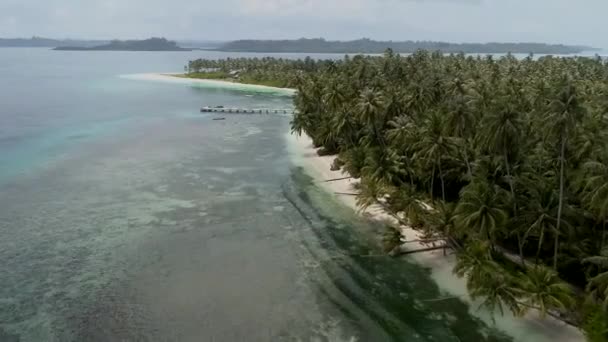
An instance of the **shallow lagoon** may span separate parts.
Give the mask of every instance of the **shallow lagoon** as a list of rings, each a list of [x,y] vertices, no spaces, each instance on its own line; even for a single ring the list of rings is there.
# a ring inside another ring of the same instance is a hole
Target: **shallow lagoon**
[[[0,76],[12,82],[0,85],[3,108],[0,114],[0,259],[4,267],[0,277],[0,341],[106,341],[110,340],[165,341],[233,340],[254,341],[507,341],[511,339],[470,314],[470,308],[458,299],[435,301],[444,296],[428,270],[407,259],[392,259],[381,254],[380,237],[383,227],[365,222],[318,188],[306,173],[293,163],[285,142],[289,116],[230,115],[223,121],[213,121],[211,116],[197,113],[201,105],[275,106],[283,108],[291,102],[288,97],[245,89],[222,89],[136,80],[120,75],[178,69],[191,56],[186,53],[60,53],[39,49],[8,49],[0,57]]]

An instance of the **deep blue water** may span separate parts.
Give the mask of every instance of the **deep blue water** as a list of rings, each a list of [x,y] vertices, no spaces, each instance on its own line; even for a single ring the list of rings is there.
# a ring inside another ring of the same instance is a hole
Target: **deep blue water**
[[[231,116],[220,122],[198,112],[200,106],[211,103],[255,107],[286,107],[291,98],[277,94],[132,80],[120,76],[126,74],[179,71],[190,58],[228,56],[220,53],[59,52],[42,49],[0,49],[0,281],[0,341],[503,341],[511,339],[472,316],[470,308],[458,299],[434,301],[444,295],[426,270],[408,260],[382,256],[379,240],[384,228],[364,222],[317,188],[303,171],[293,165],[285,145],[285,134],[289,129],[289,117],[269,115]]]

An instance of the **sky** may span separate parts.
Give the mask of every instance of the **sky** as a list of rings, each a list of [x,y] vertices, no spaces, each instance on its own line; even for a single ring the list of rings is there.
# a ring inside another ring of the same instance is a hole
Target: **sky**
[[[0,0],[0,37],[22,37],[39,36],[57,38],[96,39],[137,39],[159,36],[175,39],[210,40],[319,38],[345,40],[365,37],[380,40],[437,40],[455,42],[532,42],[577,44],[608,48],[608,27],[604,23],[608,7],[608,0],[212,0]]]

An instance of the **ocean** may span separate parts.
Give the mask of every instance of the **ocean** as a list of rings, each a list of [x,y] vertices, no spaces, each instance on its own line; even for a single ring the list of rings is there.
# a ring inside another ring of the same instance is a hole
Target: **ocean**
[[[199,108],[206,105],[282,108],[291,106],[291,98],[283,93],[152,81],[131,75],[156,72],[179,72],[189,59],[252,56],[256,55],[207,52],[72,52],[30,48],[0,49],[0,302],[0,341],[509,341],[513,332],[503,331],[474,313],[477,309],[443,291],[429,270],[406,258],[391,258],[382,254],[381,237],[385,227],[365,221],[319,188],[303,169],[294,164],[286,144],[290,118],[286,115],[226,115],[223,121],[213,120],[214,114],[200,114]]]

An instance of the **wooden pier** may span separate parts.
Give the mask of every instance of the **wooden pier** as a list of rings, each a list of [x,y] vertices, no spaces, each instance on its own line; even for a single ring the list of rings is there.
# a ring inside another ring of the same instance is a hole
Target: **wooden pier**
[[[241,114],[295,114],[295,109],[282,109],[260,108],[253,109],[243,108],[231,108],[220,106],[215,107],[202,107],[200,111],[203,113],[218,113]]]

